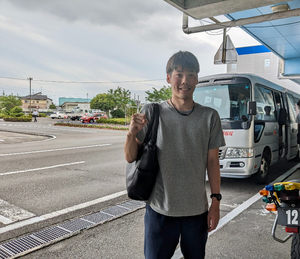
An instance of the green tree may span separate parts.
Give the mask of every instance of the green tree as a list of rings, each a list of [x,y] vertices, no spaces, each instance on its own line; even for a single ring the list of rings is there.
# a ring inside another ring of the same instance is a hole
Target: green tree
[[[167,86],[163,86],[161,89],[157,90],[157,89],[153,87],[153,92],[151,93],[150,91],[146,91],[146,93],[148,96],[146,97],[149,102],[157,102],[159,103],[166,100],[170,99],[172,96],[172,91],[171,86],[165,87]]]
[[[21,106],[22,104],[21,99],[20,101],[19,97],[13,95],[10,95],[6,96],[1,96],[0,99],[0,109],[5,109],[9,111],[13,108],[17,106]]]
[[[112,96],[116,106],[115,108],[120,109],[124,111],[127,104],[129,103],[130,99],[130,95],[131,95],[130,91],[125,89],[118,86],[117,89],[113,90],[113,89],[108,90],[108,93]]]
[[[125,116],[125,112],[121,109],[118,109],[111,111],[111,116],[114,118],[124,118]]]
[[[49,109],[56,109],[56,105],[52,104],[49,106]]]
[[[91,100],[90,104],[90,108],[93,109],[99,109],[107,113],[108,115],[109,110],[112,110],[115,106],[115,102],[113,97],[111,94],[107,94],[103,93],[104,94],[99,94],[97,95]]]
[[[24,115],[23,110],[21,107],[17,106],[16,106],[9,111],[9,115],[15,117],[20,117]]]

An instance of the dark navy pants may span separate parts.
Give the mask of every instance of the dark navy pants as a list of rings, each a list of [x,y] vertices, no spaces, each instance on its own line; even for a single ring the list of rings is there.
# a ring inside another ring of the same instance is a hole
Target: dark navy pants
[[[205,247],[208,235],[207,230],[208,229],[207,222],[207,212],[197,216],[181,217],[171,217],[162,215],[156,212],[148,205],[146,205],[145,222],[145,230],[144,253],[146,259],[170,259],[173,255],[176,249],[176,247],[180,238],[180,247],[185,259],[203,259],[205,256]]]

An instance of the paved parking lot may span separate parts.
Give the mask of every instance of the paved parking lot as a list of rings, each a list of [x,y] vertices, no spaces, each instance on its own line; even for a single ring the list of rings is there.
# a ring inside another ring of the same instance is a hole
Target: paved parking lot
[[[9,124],[0,123],[0,130],[10,130],[11,132],[0,131],[0,135],[3,140],[12,138],[16,141],[5,144],[0,142],[0,198],[10,204],[33,214],[26,219],[11,223],[0,223],[0,231],[4,231],[6,227],[17,228],[13,231],[8,231],[14,235],[1,233],[0,251],[4,243],[16,241],[20,238],[64,224],[85,216],[121,203],[127,199],[126,194],[104,202],[96,203],[104,197],[118,193],[122,193],[125,189],[124,159],[122,149],[126,132],[116,132],[109,130],[104,130],[58,127],[54,127],[51,119],[43,118],[37,123],[13,123]],[[228,258],[232,259],[249,258],[273,258],[278,259],[289,258],[290,243],[280,244],[272,239],[271,230],[275,214],[267,213],[261,200],[255,197],[262,186],[257,186],[250,179],[222,179],[222,189],[223,199],[221,205],[221,218],[227,223],[210,236],[207,245],[207,259]],[[27,254],[22,258],[90,258],[115,258],[119,259],[128,258],[138,259],[143,258],[143,222],[144,208],[87,229],[83,229],[60,241]],[[271,167],[271,182],[290,169],[299,167],[298,163],[282,162]],[[42,134],[55,136],[52,140],[44,141],[45,137],[38,136]],[[239,210],[254,197],[254,201],[245,209]],[[225,218],[236,211],[240,211],[228,221]],[[178,250],[172,259],[179,259],[181,256]],[[41,219],[50,216],[55,218],[44,220]],[[32,134],[21,134],[24,130]],[[24,224],[18,230],[18,224]],[[293,174],[294,178],[300,176]],[[82,208],[87,203],[88,207]]]

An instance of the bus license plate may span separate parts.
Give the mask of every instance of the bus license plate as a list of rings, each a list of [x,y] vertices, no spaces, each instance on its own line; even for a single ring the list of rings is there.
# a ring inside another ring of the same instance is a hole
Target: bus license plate
[[[299,208],[278,208],[278,224],[285,226],[289,225],[292,226],[300,226],[300,213]]]

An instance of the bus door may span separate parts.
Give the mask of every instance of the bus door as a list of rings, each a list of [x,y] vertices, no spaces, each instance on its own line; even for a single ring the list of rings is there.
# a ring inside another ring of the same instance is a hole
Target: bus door
[[[278,122],[278,136],[279,158],[284,158],[287,154],[287,146],[288,148],[287,142],[288,140],[286,136],[287,131],[286,130],[286,110],[284,106],[282,95],[282,94],[278,92],[274,92],[274,96],[276,108],[276,118]]]
[[[254,119],[255,124],[254,131],[254,140],[257,154],[261,154],[266,151],[269,155],[270,162],[271,164],[276,161],[280,159],[279,146],[279,126],[276,114],[276,105],[275,101],[274,92],[270,89],[260,84],[256,84],[254,89],[255,91],[254,95],[254,99],[257,104],[257,113]]]
[[[286,96],[287,98],[287,102],[288,122],[287,120],[288,128],[287,136],[288,140],[288,148],[287,159],[295,157],[297,155],[298,151],[297,135],[298,131],[298,124],[296,120],[296,113],[297,115],[296,108],[296,102],[292,94],[288,93]]]

